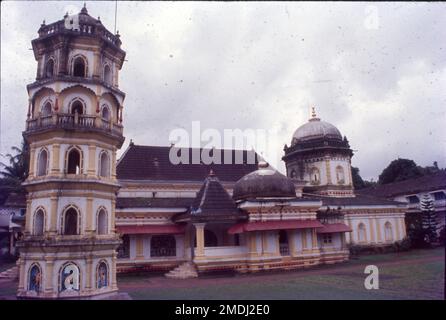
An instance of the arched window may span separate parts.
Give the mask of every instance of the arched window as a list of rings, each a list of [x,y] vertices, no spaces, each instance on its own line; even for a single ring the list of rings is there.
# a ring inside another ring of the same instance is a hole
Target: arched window
[[[37,292],[37,293],[41,291],[42,277],[42,272],[40,267],[38,263],[34,263],[30,266],[28,274],[28,290]]]
[[[111,69],[109,65],[105,65],[104,68],[104,80],[106,83],[111,85],[112,83],[112,76]]]
[[[296,178],[297,176],[296,171],[293,169],[290,174],[291,179],[292,178]]]
[[[118,254],[118,258],[129,258],[130,256],[130,239],[129,235],[126,234],[122,236],[122,242],[118,248],[117,250]]]
[[[289,255],[289,245],[287,232],[284,230],[280,230],[279,233],[279,244],[280,254],[283,256]]]
[[[176,256],[176,241],[174,236],[170,235],[157,235],[151,237],[151,243],[150,241],[151,251],[151,257],[168,256]]]
[[[384,226],[385,236],[385,240],[388,241],[392,241],[393,239],[393,237],[392,226],[390,222],[386,222]]]
[[[50,102],[48,101],[42,106],[41,113],[43,117],[51,115],[52,111],[52,107]]]
[[[97,286],[97,288],[101,288],[109,286],[108,285],[108,278],[109,280],[108,268],[106,262],[102,261],[98,264],[97,269],[96,276],[97,282],[96,280]]]
[[[109,109],[105,104],[102,108],[101,115],[103,119],[109,121],[107,120],[111,120],[110,119],[111,114]]]
[[[48,161],[48,152],[47,150],[43,148],[39,153],[37,161],[37,176],[42,176],[47,175]]]
[[[71,103],[71,114],[79,113],[77,114],[81,115],[84,114],[84,106],[82,102],[78,100],[75,100],[75,101]]]
[[[313,167],[310,172],[310,180],[312,184],[319,184],[320,182],[320,173],[318,168],[314,167]]]
[[[97,232],[99,235],[103,235],[108,233],[108,226],[107,211],[103,208],[101,208],[98,213],[97,218]]]
[[[34,235],[39,236],[43,235],[44,231],[45,212],[44,211],[42,208],[40,208],[35,212],[34,217],[33,233]]]
[[[53,77],[54,73],[54,61],[51,57],[46,63],[45,72],[45,76],[46,78],[50,78]]]
[[[342,166],[337,166],[336,169],[336,177],[338,184],[343,184],[345,183],[345,179],[344,170]]]
[[[99,175],[102,177],[109,177],[110,175],[110,158],[107,152],[103,151],[102,153],[101,151],[99,162],[100,160],[99,167]]]
[[[66,172],[69,174],[81,174],[82,170],[82,156],[81,152],[78,148],[72,147],[72,148],[68,150],[67,155]]]
[[[68,291],[74,290],[77,291],[80,289],[80,272],[79,267],[75,264],[71,262],[69,262],[62,266],[60,270],[60,284],[59,291],[62,292],[67,290]]]
[[[79,233],[79,214],[78,212],[75,208],[71,207],[64,212],[63,219],[63,234],[66,235],[78,235]]]
[[[358,242],[366,242],[366,229],[364,224],[362,223],[361,222],[358,226]]]
[[[213,231],[206,229],[204,231],[204,246],[207,247],[214,247],[218,246],[218,241],[217,237]]]
[[[77,56],[79,57],[74,58],[73,63],[73,76],[78,77],[86,77],[87,70],[87,66],[85,61],[83,57]]]

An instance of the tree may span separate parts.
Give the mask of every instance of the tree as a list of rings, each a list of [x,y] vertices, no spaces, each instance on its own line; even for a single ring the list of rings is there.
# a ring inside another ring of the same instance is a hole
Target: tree
[[[351,168],[353,184],[355,189],[357,190],[365,188],[370,187],[376,184],[376,182],[364,180],[362,178],[360,175],[360,171],[359,168],[355,167],[352,166]]]
[[[6,164],[0,161],[0,166],[2,169],[0,172],[0,204],[4,203],[4,202],[10,193],[24,193],[25,191],[21,184],[23,183],[28,176],[29,170],[29,148],[28,144],[23,140],[20,148],[15,146],[11,148],[15,153],[14,155],[9,153],[5,156],[8,160],[9,164]]]
[[[413,160],[405,159],[398,158],[397,160],[393,160],[383,171],[379,176],[378,184],[386,184],[418,177],[424,175],[423,169],[417,165]]]
[[[434,202],[432,198],[429,194],[425,194],[422,199],[420,203],[420,208],[422,216],[422,227],[424,232],[424,236],[426,243],[431,244],[437,241],[438,236],[437,235],[437,224],[436,215],[434,207]]]

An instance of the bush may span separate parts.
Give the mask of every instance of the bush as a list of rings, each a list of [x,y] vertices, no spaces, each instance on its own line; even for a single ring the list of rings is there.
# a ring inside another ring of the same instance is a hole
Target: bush
[[[443,227],[440,231],[439,235],[439,239],[440,245],[445,246],[446,242],[446,228],[444,225]]]

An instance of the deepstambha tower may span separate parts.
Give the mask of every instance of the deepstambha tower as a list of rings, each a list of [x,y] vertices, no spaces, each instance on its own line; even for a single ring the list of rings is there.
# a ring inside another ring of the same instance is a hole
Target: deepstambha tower
[[[38,63],[36,81],[27,86],[29,97],[28,117],[23,135],[30,146],[30,165],[29,176],[24,185],[27,191],[26,223],[24,237],[18,246],[20,251],[18,298],[90,298],[112,294],[117,291],[116,274],[116,249],[120,242],[115,230],[115,208],[116,196],[119,186],[116,176],[116,153],[123,143],[122,111],[125,94],[118,89],[118,75],[124,61],[125,53],[121,48],[119,34],[114,35],[105,28],[99,19],[91,18],[85,6],[80,13],[72,16],[65,15],[63,19],[48,25],[43,23],[38,32],[39,36],[31,42],[35,57]]]

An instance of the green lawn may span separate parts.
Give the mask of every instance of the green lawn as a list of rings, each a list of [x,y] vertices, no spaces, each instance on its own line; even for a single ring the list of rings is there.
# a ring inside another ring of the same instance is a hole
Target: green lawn
[[[120,291],[128,293],[134,299],[147,299],[151,300],[174,299],[184,300],[193,299],[201,300],[212,299],[314,299],[444,299],[444,283],[445,255],[444,248],[439,248],[432,250],[414,250],[410,252],[362,256],[342,264],[321,266],[305,270],[277,272],[269,272],[245,275],[206,275],[196,279],[178,280],[165,278],[162,274],[148,274],[136,276],[118,275],[118,284]],[[364,267],[370,264],[375,264],[379,269],[379,276],[380,286],[379,290],[365,290],[364,285]],[[18,282],[0,280],[0,298],[14,298]]]
[[[137,299],[285,299],[444,299],[444,247],[432,250],[415,250],[410,252],[395,254],[385,254],[361,257],[340,265],[322,266],[314,269],[268,274],[264,273],[256,275],[242,275],[225,277],[213,277],[207,276],[199,279],[181,280],[164,279],[159,277],[143,276],[135,277],[127,276],[118,278],[120,289],[129,293],[132,298]],[[374,264],[379,268],[380,278],[380,288],[376,290],[365,290],[364,285],[364,267],[369,264]],[[165,287],[161,286],[164,280]]]

